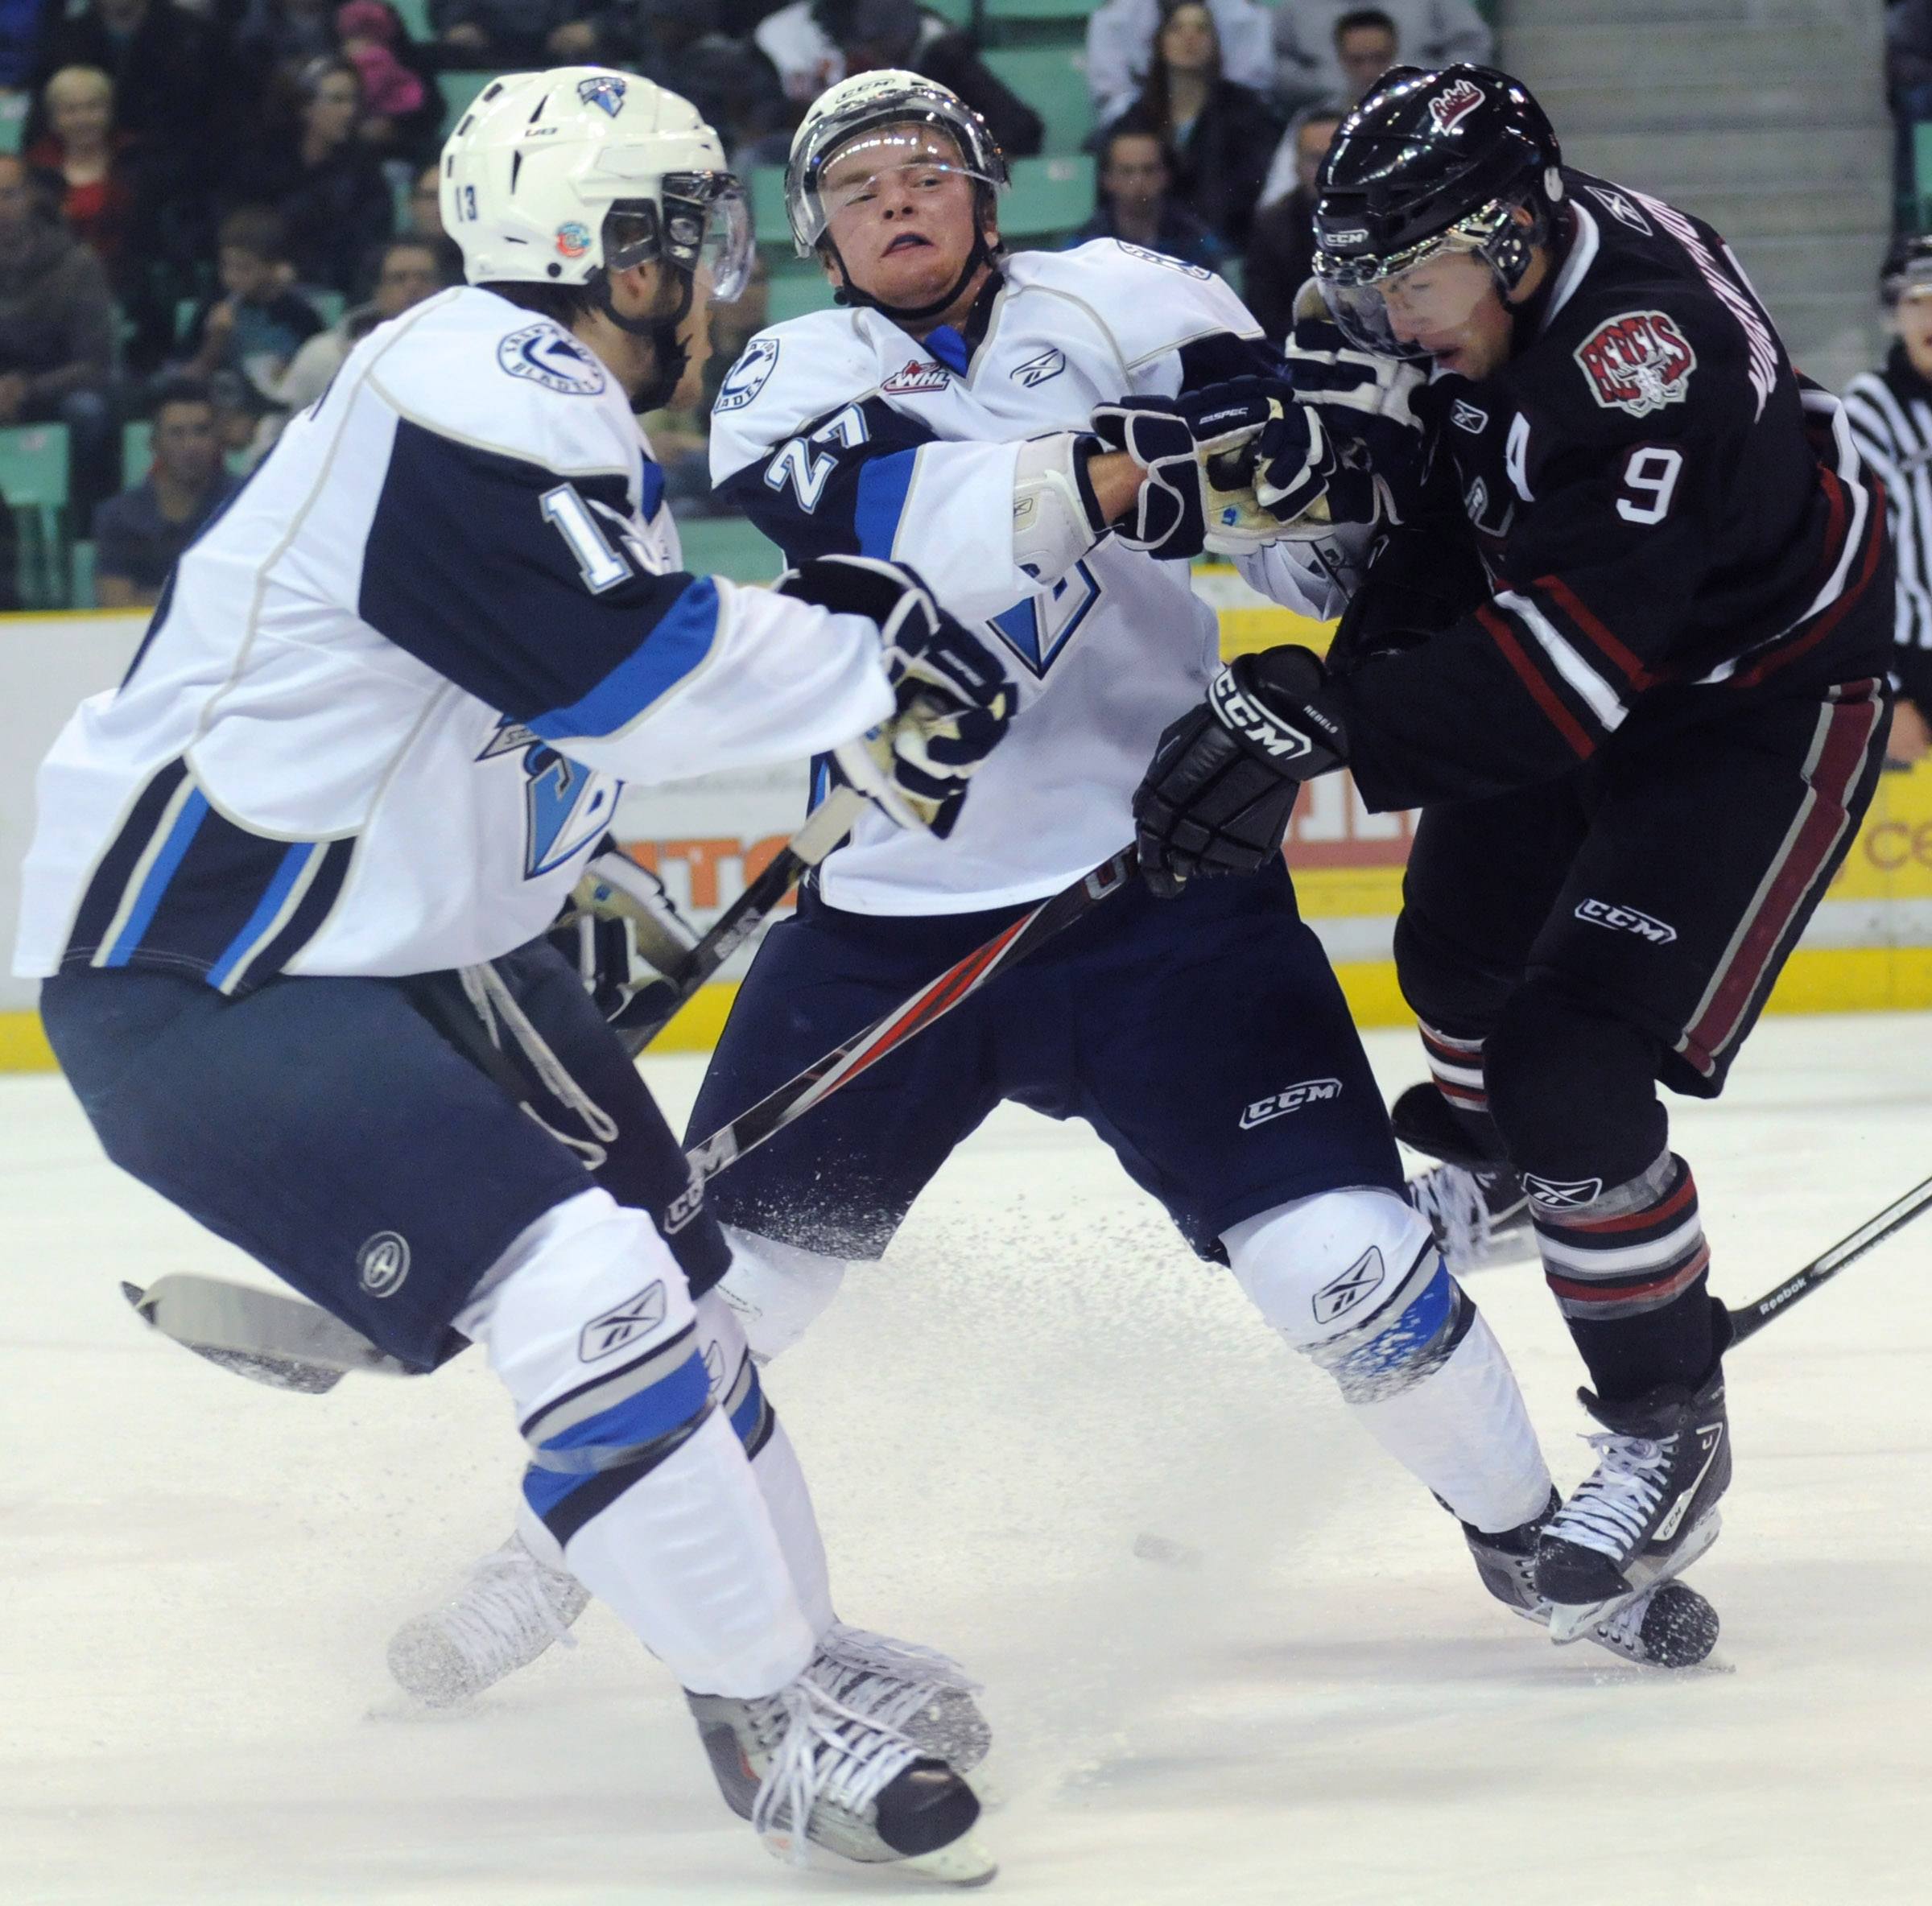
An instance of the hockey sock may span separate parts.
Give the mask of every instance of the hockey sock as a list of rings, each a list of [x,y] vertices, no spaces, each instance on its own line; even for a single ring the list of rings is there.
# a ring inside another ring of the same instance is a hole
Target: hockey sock
[[[1385,1190],[1362,1188],[1296,1200],[1230,1227],[1224,1238],[1236,1277],[1264,1316],[1295,1349],[1328,1370],[1368,1432],[1463,1520],[1492,1533],[1521,1526],[1546,1508],[1552,1484],[1510,1366],[1475,1306],[1444,1267],[1426,1224],[1403,1200]]]
[[[1433,1083],[1452,1113],[1455,1124],[1480,1156],[1501,1162],[1507,1161],[1507,1148],[1491,1111],[1484,1070],[1485,1042],[1483,1038],[1455,1036],[1418,1021],[1418,1029]]]
[[[1709,1252],[1701,1225],[1695,1185],[1687,1163],[1667,1151],[1640,1176],[1604,1191],[1595,1179],[1568,1184],[1530,1179],[1533,1219],[1546,1277],[1600,1396],[1614,1400],[1637,1396],[1667,1383],[1695,1388],[1709,1372],[1720,1348],[1707,1286]]]
[[[689,1689],[747,1697],[770,1694],[796,1677],[812,1653],[818,1632],[800,1606],[788,1562],[739,1435],[714,1401],[683,1274],[647,1217],[594,1189],[564,1202],[526,1230],[485,1281],[456,1327],[485,1344],[492,1364],[510,1392],[534,1458],[525,1479],[524,1500],[562,1549],[569,1571],[613,1611]]]

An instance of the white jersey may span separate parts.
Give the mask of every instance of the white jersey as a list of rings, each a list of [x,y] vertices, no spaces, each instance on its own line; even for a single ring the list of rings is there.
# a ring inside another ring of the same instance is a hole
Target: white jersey
[[[869,815],[819,871],[820,891],[832,905],[857,912],[906,914],[968,911],[1034,899],[1061,888],[1132,838],[1130,799],[1165,727],[1201,699],[1219,658],[1216,618],[1192,593],[1186,563],[1158,561],[1107,537],[1046,588],[1015,560],[1013,508],[1018,449],[1026,438],[1086,427],[1095,406],[1128,396],[1174,396],[1183,389],[1279,366],[1253,319],[1225,283],[1212,274],[1111,238],[1063,252],[1014,254],[962,334],[947,327],[919,343],[877,310],[815,313],[758,333],[723,382],[712,419],[712,479],[793,560],[853,551],[911,564],[951,612],[993,638],[1019,686],[1020,708],[1008,736],[976,774],[953,833],[944,841],[900,831]],[[1327,584],[1273,551],[1242,567],[1260,588],[1298,608],[1327,613]]]
[[[501,954],[543,930],[609,822],[619,784],[796,759],[861,733],[894,706],[872,623],[682,572],[660,476],[621,392],[596,359],[558,326],[488,292],[466,287],[441,295],[372,333],[180,562],[126,680],[76,711],[39,772],[36,835],[27,862],[16,972],[45,976],[65,966],[152,965],[241,992],[274,973],[395,976],[466,964]]]

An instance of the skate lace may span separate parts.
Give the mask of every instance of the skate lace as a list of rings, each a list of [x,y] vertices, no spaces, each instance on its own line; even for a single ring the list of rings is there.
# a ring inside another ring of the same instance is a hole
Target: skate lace
[[[491,1553],[473,1565],[464,1590],[441,1611],[441,1624],[450,1638],[482,1672],[506,1673],[523,1662],[531,1642],[541,1636],[569,1648],[577,1645],[543,1577],[554,1574],[519,1545]]]
[[[939,1651],[836,1622],[819,1642],[819,1654],[831,1694],[853,1710],[896,1728],[945,1693],[977,1695],[983,1685],[972,1679],[955,1660]]]
[[[795,1863],[803,1863],[814,1809],[826,1804],[861,1817],[886,1785],[917,1757],[916,1749],[900,1732],[848,1706],[812,1681],[800,1679],[770,1699],[762,1718],[773,1730],[783,1727],[753,1803],[751,1824],[762,1836],[780,1826],[791,1831],[790,1855]]]
[[[1459,1166],[1441,1163],[1409,1181],[1408,1190],[1412,1204],[1430,1224],[1451,1275],[1460,1275],[1481,1264],[1491,1240],[1492,1223],[1488,1205],[1476,1174]]]
[[[1544,1534],[1591,1549],[1620,1562],[1640,1545],[1662,1500],[1674,1438],[1659,1442],[1602,1431],[1583,1438],[1598,1453],[1597,1467],[1546,1525]]]

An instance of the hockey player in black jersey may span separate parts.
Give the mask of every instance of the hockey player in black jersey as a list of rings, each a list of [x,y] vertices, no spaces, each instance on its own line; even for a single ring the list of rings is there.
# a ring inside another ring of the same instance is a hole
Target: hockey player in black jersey
[[[1407,434],[1387,417],[1348,454],[1373,462],[1382,542],[1327,662],[1294,646],[1237,659],[1162,741],[1136,799],[1142,864],[1156,887],[1264,864],[1278,849],[1299,782],[1346,765],[1372,809],[1424,808],[1407,871],[1396,960],[1463,1143],[1521,1176],[1547,1277],[1591,1376],[1598,1467],[1541,1531],[1534,1566],[1561,1640],[1707,1548],[1732,1469],[1721,1363],[1728,1320],[1707,1289],[1707,1253],[1690,1167],[1670,1150],[1657,1086],[1713,1097],[1868,804],[1885,734],[1892,586],[1882,493],[1862,469],[1836,400],[1798,377],[1736,258],[1710,227],[1649,196],[1564,167],[1550,122],[1521,85],[1488,68],[1396,72],[1345,122],[1318,179],[1316,274],[1329,319],[1298,333],[1298,394],[1345,443],[1350,394],[1407,358],[1426,369]],[[1258,439],[1264,471],[1300,430],[1291,407]]]

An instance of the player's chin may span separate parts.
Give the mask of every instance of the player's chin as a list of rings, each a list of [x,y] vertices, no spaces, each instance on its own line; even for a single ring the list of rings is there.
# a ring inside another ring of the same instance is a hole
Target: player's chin
[[[877,260],[870,274],[875,297],[887,304],[915,307],[943,294],[957,270],[949,267],[938,248],[923,245],[889,254]]]

